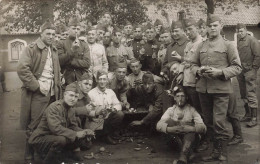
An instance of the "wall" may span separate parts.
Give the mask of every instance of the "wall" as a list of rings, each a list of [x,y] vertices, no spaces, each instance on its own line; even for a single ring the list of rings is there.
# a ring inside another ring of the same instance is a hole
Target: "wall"
[[[233,41],[234,39],[234,35],[236,28],[235,30],[235,26],[228,26],[230,27],[225,27],[223,28],[225,35],[227,39]],[[260,40],[260,28],[259,28],[256,26],[249,26],[247,27],[248,31],[252,32],[257,39]]]

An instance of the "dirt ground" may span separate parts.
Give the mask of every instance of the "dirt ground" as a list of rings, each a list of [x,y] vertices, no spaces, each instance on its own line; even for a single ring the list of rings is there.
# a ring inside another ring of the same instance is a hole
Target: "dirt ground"
[[[108,145],[96,139],[92,148],[87,151],[82,151],[82,155],[91,154],[91,153],[96,154],[96,159],[86,159],[81,163],[90,164],[131,164],[171,164],[178,156],[178,152],[167,145],[160,135],[155,135],[151,137],[143,137],[141,142],[133,137],[133,140],[124,141],[120,144],[116,145]],[[24,131],[20,130],[19,129],[20,98],[21,94],[20,90],[9,92],[0,95],[0,164],[15,164],[24,163],[23,159],[25,143],[25,136]],[[244,142],[236,146],[232,146],[228,147],[228,164],[257,164],[260,159],[260,132],[259,125],[250,129],[246,128],[245,124],[241,124],[244,138]],[[242,102],[239,95],[237,83],[235,91],[237,94],[238,109],[241,116],[244,114]],[[211,150],[206,151],[206,152],[198,154],[194,163],[202,164],[199,159],[206,154],[210,154]],[[101,146],[107,150],[103,153],[98,153]],[[230,133],[230,137],[232,137],[231,125],[227,122]],[[133,149],[137,147],[141,147],[139,151]],[[258,98],[260,93],[258,88]],[[40,163],[40,161],[36,161],[35,163]],[[65,162],[69,164],[74,162]]]

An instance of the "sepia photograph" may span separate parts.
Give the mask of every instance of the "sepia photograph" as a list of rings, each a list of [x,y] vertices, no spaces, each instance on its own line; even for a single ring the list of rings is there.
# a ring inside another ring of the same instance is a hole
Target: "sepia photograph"
[[[0,164],[260,164],[260,73],[259,69],[260,65],[260,0],[0,0]]]

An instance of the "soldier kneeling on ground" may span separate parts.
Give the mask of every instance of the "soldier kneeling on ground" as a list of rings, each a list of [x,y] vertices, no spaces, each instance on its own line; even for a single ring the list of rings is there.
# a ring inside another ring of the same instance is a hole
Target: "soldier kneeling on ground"
[[[166,133],[166,137],[171,140],[170,144],[174,141],[179,141],[179,146],[181,151],[180,156],[174,163],[181,164],[186,164],[191,156],[193,150],[196,142],[198,144],[199,134],[206,132],[206,127],[201,117],[194,107],[187,103],[187,96],[182,86],[176,86],[173,91],[174,97],[176,104],[169,108],[167,110],[163,115],[160,120],[157,124],[157,130],[161,132]]]
[[[65,153],[64,155],[76,161],[81,161],[84,159],[79,155],[80,150],[80,146],[94,134],[93,130],[88,129],[82,130],[84,129],[79,128],[76,121],[75,112],[72,107],[76,104],[79,96],[79,92],[78,87],[76,83],[72,83],[66,87],[63,99],[56,101],[48,106],[43,116],[39,125],[29,138],[29,142],[33,147],[44,159],[44,163],[58,163],[58,158],[56,157],[61,157],[61,154]]]

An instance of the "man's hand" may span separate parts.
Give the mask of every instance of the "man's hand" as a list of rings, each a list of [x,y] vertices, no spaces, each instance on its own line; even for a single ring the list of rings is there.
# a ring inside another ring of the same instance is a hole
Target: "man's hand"
[[[86,135],[85,131],[83,130],[84,131],[80,131],[76,132],[76,137],[80,139],[85,137]]]
[[[216,78],[222,75],[223,75],[223,71],[221,69],[213,68],[215,67],[210,67],[210,69],[206,70],[205,73],[206,73],[211,77]]]
[[[134,86],[138,86],[138,85],[142,84],[142,79],[136,79],[134,82]]]
[[[93,130],[89,129],[85,129],[84,131],[87,136],[94,136],[95,134],[95,132]]]
[[[174,50],[171,54],[173,55],[170,57],[178,61],[181,61],[181,56],[175,51]]]
[[[196,132],[195,131],[195,127],[187,125],[184,125],[182,131],[184,133]]]
[[[179,84],[183,81],[184,77],[184,74],[182,73],[180,73],[176,79],[177,83]]]
[[[129,110],[130,106],[131,105],[127,102],[122,102],[122,106],[125,107],[126,110]]]
[[[80,45],[80,41],[78,39],[74,39],[76,40],[72,43],[72,48],[71,48],[73,52],[77,51],[79,49]]]
[[[134,121],[130,123],[130,126],[139,126],[143,124],[143,123],[142,119],[141,121]]]

